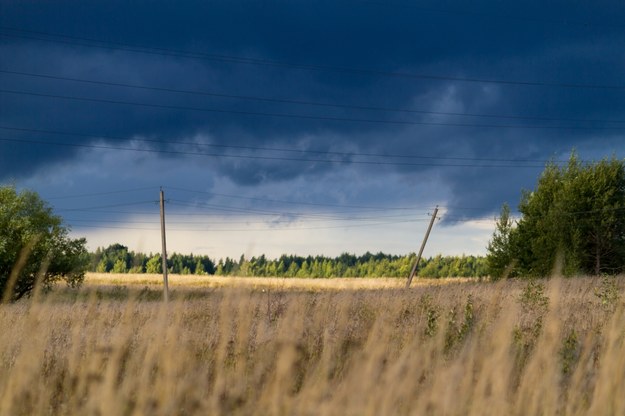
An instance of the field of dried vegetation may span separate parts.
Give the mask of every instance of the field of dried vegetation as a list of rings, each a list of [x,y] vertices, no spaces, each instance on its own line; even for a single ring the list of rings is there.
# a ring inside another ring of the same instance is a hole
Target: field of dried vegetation
[[[625,278],[586,278],[488,283],[466,281],[441,285],[419,285],[407,290],[398,285],[350,287],[339,279],[340,288],[289,285],[279,278],[273,285],[237,284],[183,286],[174,284],[169,304],[162,303],[160,289],[145,282],[121,285],[91,278],[81,290],[61,289],[10,305],[0,305],[0,414],[13,415],[421,415],[540,415],[625,415]]]

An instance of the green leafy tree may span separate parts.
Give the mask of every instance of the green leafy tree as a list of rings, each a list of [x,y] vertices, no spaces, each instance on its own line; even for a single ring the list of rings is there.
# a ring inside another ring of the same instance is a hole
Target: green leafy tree
[[[487,249],[488,252],[487,261],[489,273],[496,278],[511,276],[513,272],[514,261],[511,246],[511,236],[513,229],[513,221],[511,217],[511,212],[508,204],[504,204],[499,217],[496,221],[496,228],[492,239],[489,243]]]
[[[562,208],[565,212],[563,224],[568,225],[562,229],[562,237],[570,246],[567,252],[573,255],[574,262],[570,262],[573,270],[578,269],[584,272],[596,275],[604,274],[616,274],[624,271],[625,257],[625,162],[614,159],[603,160],[589,167],[584,167],[578,162],[574,170],[570,166],[566,180],[567,189],[562,196]]]
[[[506,264],[515,264],[515,273],[526,276],[548,276],[555,270],[566,275],[585,274],[617,274],[625,271],[625,162],[612,158],[593,163],[582,163],[573,152],[567,165],[562,167],[552,163],[547,166],[539,179],[534,191],[524,191],[519,206],[521,217],[514,228],[507,225],[503,210],[489,247],[488,262],[491,276],[501,277]]]
[[[225,274],[224,271],[223,261],[220,259],[218,263],[215,271],[215,275],[221,276]]]
[[[195,274],[198,275],[205,275],[207,274],[201,259],[198,259],[195,268]]]
[[[310,273],[310,269],[309,264],[307,261],[304,261],[301,267],[297,273],[297,277],[302,277],[304,278],[309,277]]]
[[[294,262],[291,262],[286,272],[286,276],[289,277],[293,277],[297,276],[298,270],[299,272],[299,267],[297,263],[293,261]]]
[[[30,293],[38,283],[47,288],[56,281],[62,280],[71,286],[81,285],[90,260],[86,247],[86,239],[69,239],[69,228],[63,224],[61,217],[53,214],[51,207],[34,192],[30,191],[17,192],[13,186],[0,187],[0,291],[3,295],[4,300],[16,300]]]
[[[111,272],[114,273],[127,273],[128,271],[126,264],[126,262],[121,258],[119,258],[114,264],[112,269]]]
[[[148,259],[149,259],[147,255],[141,253],[129,252],[131,268],[127,271],[130,273],[143,273],[146,271],[146,267]]]
[[[156,254],[152,256],[151,256],[149,260],[147,261],[146,266],[146,273],[153,274],[159,274],[163,273],[162,266],[162,260],[161,255],[157,254]]]
[[[107,263],[105,259],[101,259],[97,265],[95,271],[99,273],[106,273],[107,271]]]
[[[125,263],[125,271],[131,268],[134,253],[128,252],[128,247],[117,243],[109,245],[107,248],[99,248],[91,255],[91,259],[92,271],[103,272],[113,272],[113,269],[116,263],[121,262]],[[117,264],[117,270],[121,270],[121,265]],[[97,264],[95,271],[93,268],[93,264]]]

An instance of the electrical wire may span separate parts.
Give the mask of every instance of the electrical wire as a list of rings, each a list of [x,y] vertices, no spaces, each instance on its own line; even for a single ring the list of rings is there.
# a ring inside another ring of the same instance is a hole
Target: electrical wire
[[[401,220],[361,224],[348,224],[332,226],[302,227],[271,227],[259,229],[251,228],[212,229],[200,229],[196,228],[192,229],[173,229],[168,227],[168,231],[189,232],[205,232],[209,231],[218,232],[264,232],[262,233],[281,231],[311,231],[331,229],[343,229],[369,227],[385,226],[389,225],[411,223],[420,221],[416,219],[412,219],[410,220]],[[112,229],[133,230],[155,231],[160,231],[160,228],[128,227],[107,226],[105,227],[97,225],[81,225],[76,229],[85,228]]]
[[[479,162],[516,163],[537,163],[543,167],[547,163],[563,164],[569,162],[564,160],[524,159],[498,158],[459,157],[447,156],[430,156],[410,154],[367,153],[359,152],[349,152],[325,151],[310,149],[276,148],[277,147],[231,145],[182,141],[161,140],[96,134],[92,134],[58,131],[0,125],[0,130],[4,130],[78,137],[83,137],[91,139],[104,139],[118,141],[143,143],[161,145],[180,145],[238,150],[276,152],[344,157],[370,157],[386,159],[409,159],[462,161]],[[332,163],[334,161],[328,160],[306,159],[297,159],[293,161],[323,161]],[[223,154],[204,154],[210,156],[236,157],[236,155]],[[345,163],[345,160],[335,161],[335,163]],[[133,148],[123,150],[137,150]],[[531,164],[529,167],[538,167]],[[48,141],[40,143],[52,143]]]
[[[551,87],[575,89],[600,89],[621,90],[625,89],[625,85],[590,84],[572,83],[558,83],[471,77],[458,77],[441,75],[397,72],[371,69],[310,64],[302,64],[236,56],[211,54],[156,47],[151,47],[136,45],[120,42],[107,41],[91,38],[80,37],[48,32],[31,30],[6,26],[0,26],[0,36],[31,39],[49,42],[132,52],[165,56],[172,56],[229,63],[297,69],[301,70],[333,72],[375,76],[395,77],[410,79],[423,79],[437,81],[451,81],[471,83],[485,83],[503,85],[539,87]]]
[[[251,208],[243,208],[217,204],[203,203],[197,203],[175,200],[169,200],[170,205],[190,207],[196,209],[204,208],[213,211],[229,212],[251,214],[269,216],[288,216],[301,218],[302,217],[307,217],[329,219],[347,220],[345,217],[339,217],[335,215],[330,215],[322,213],[309,213],[282,211],[274,211]],[[367,219],[375,219],[379,217],[370,217]],[[398,216],[404,216],[407,214],[401,214]],[[335,214],[339,214],[336,211]]]
[[[168,105],[119,100],[114,100],[97,98],[38,93],[27,91],[0,89],[0,93],[32,96],[42,98],[57,99],[108,104],[136,106],[160,109],[221,113],[251,116],[287,118],[339,122],[385,124],[404,125],[418,125],[448,127],[462,127],[520,129],[574,130],[625,130],[625,126],[608,126],[592,127],[588,126],[538,125],[503,124],[484,124],[449,122],[437,122],[402,120],[386,120],[380,119],[322,116],[303,114],[235,110],[219,108],[212,108]]]
[[[316,220],[333,221],[365,221],[378,220],[382,218],[404,218],[408,216],[413,217],[415,215],[403,213],[401,214],[379,215],[371,216],[371,212],[367,211],[365,216],[355,216],[353,211],[334,211],[330,213],[319,213],[265,210],[254,208],[249,208],[226,205],[184,201],[173,199],[167,199],[166,202],[171,206],[179,206],[191,208],[197,211],[199,209],[212,213],[216,211],[238,214],[250,214],[276,217],[291,217],[290,219],[284,220],[271,220],[272,223],[279,222],[292,222],[294,218],[311,218]],[[108,211],[102,211],[108,208],[149,204],[156,205],[157,201],[144,201],[86,207],[65,208],[61,207],[55,209],[60,212],[76,211],[104,213],[123,213],[133,215],[153,215],[153,213],[146,212]],[[375,209],[392,212],[394,208]],[[350,216],[337,216],[340,214],[350,214]],[[249,223],[249,220],[245,220],[244,223]],[[341,207],[334,205],[327,206],[336,207]],[[88,221],[81,218],[80,221]],[[120,193],[129,191],[119,191]],[[76,197],[81,197],[85,195],[80,195]],[[208,214],[199,214],[205,216]]]
[[[72,199],[86,198],[96,196],[114,195],[118,194],[127,193],[132,193],[145,190],[153,190],[155,187],[140,187],[142,188],[137,188],[121,190],[94,193],[78,194],[74,195],[54,196],[47,198],[49,200]]]
[[[55,211],[63,212],[76,211],[90,211],[107,208],[113,208],[127,206],[143,205],[150,204],[156,204],[159,202],[155,200],[153,201],[143,201],[123,203],[114,204],[99,206],[92,207],[72,208],[55,208]]]
[[[415,206],[411,207],[386,207],[374,206],[352,205],[337,204],[317,203],[294,201],[271,199],[265,198],[249,197],[238,195],[227,194],[204,191],[191,190],[177,187],[167,186],[167,190],[174,190],[188,193],[229,198],[236,199],[240,199],[252,201],[276,203],[283,204],[322,207],[350,208],[374,211],[386,211],[409,210],[413,210],[419,208]]]
[[[625,28],[625,25],[619,24],[594,23],[587,21],[575,20],[567,19],[563,20],[559,19],[548,19],[543,17],[529,16],[523,16],[508,14],[503,14],[483,12],[478,12],[471,10],[455,10],[429,7],[425,7],[413,2],[409,3],[404,2],[388,1],[383,2],[370,0],[359,0],[358,2],[364,4],[380,7],[389,8],[397,8],[410,9],[439,14],[447,14],[494,19],[498,21],[503,19],[548,24],[548,25],[575,26],[586,28],[593,27]]]
[[[250,111],[216,108],[181,106],[148,103],[132,101],[107,99],[42,93],[4,89],[0,89],[0,93],[7,94],[29,96],[41,98],[85,102],[91,102],[105,104],[135,106],[165,110],[175,110],[205,112],[223,114],[233,114],[247,116],[267,117],[337,122],[401,125],[413,125],[436,126],[441,127],[482,128],[529,129],[566,130],[584,130],[588,131],[605,130],[625,130],[625,126],[604,126],[598,127],[580,126],[509,124],[487,124],[448,122],[437,122],[402,120],[386,120],[380,119],[322,116],[303,114]]]
[[[238,219],[232,220],[225,220],[181,221],[180,220],[168,221],[168,226],[185,225],[230,225],[234,224],[243,225],[264,225],[287,224],[292,224],[302,219],[300,215],[297,219],[288,219],[252,220],[242,220]],[[427,219],[416,218],[412,215],[403,214],[405,215],[385,215],[374,217],[350,217],[340,218],[340,217],[325,219],[327,218],[312,218],[306,219],[306,223],[317,222],[334,222],[339,221],[358,222],[360,221],[365,222],[378,221],[381,219],[398,218],[411,219],[417,221],[427,221]],[[94,223],[141,224],[160,225],[159,220],[153,220],[149,221],[132,219],[130,220],[122,220],[95,218],[79,218],[65,217],[64,220],[69,223]]]
[[[346,160],[313,159],[309,158],[294,158],[248,155],[221,154],[202,152],[179,151],[152,149],[145,149],[116,146],[73,143],[55,142],[40,140],[21,139],[13,138],[0,138],[0,141],[19,143],[32,143],[48,145],[72,147],[92,149],[116,150],[176,155],[199,156],[205,156],[221,158],[230,158],[271,161],[278,161],[337,164],[350,165],[400,166],[425,167],[453,167],[476,168],[542,168],[545,166],[537,165],[526,165],[466,164],[417,163]]]
[[[128,88],[152,91],[213,97],[274,103],[302,105],[331,108],[336,108],[371,111],[376,111],[400,113],[468,117],[524,120],[572,122],[615,123],[625,123],[625,120],[605,119],[584,119],[529,116],[449,112],[408,109],[373,106],[351,105],[340,103],[334,103],[255,96],[230,94],[196,90],[189,90],[124,83],[79,78],[65,77],[55,75],[0,69],[0,73],[30,77],[57,80],[96,85]]]

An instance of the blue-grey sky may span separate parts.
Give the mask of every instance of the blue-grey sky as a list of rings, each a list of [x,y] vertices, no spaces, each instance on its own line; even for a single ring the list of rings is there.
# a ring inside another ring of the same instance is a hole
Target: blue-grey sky
[[[116,242],[144,251],[157,251],[160,246],[157,199],[160,186],[166,191],[169,251],[202,253],[216,257],[261,254],[330,254],[381,250],[398,254],[416,251],[434,206],[441,206],[441,217],[432,236],[429,254],[483,253],[493,228],[492,219],[505,201],[516,207],[522,189],[531,189],[547,160],[565,161],[574,148],[584,160],[625,156],[625,9],[623,1],[473,1],[242,1],[0,1],[0,182],[36,190],[71,224],[74,236],[87,236],[91,248]]]

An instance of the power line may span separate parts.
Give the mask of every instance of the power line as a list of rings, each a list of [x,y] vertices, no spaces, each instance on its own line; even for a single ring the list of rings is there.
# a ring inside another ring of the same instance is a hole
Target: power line
[[[331,221],[375,221],[390,218],[410,218],[416,221],[428,221],[428,219],[415,218],[413,214],[401,214],[366,216],[340,216],[317,213],[278,211],[270,211],[231,206],[171,200],[170,204],[174,205],[218,211],[243,214],[253,214],[257,215],[283,217],[292,217],[288,219],[276,219],[259,221],[243,220],[228,221],[224,220],[194,221],[176,221],[172,224],[222,225],[227,224],[266,224],[291,223],[306,218],[306,222]],[[116,213],[153,215],[155,213],[137,212],[101,211],[101,207],[70,209],[74,211],[84,211],[102,213]],[[88,219],[80,218],[67,221],[106,223],[127,223],[130,221],[106,219]],[[445,220],[455,222],[467,221],[492,223],[494,219],[469,219],[462,217],[452,217],[445,215]],[[193,215],[207,217],[210,213],[172,213],[168,215],[191,216]],[[152,221],[131,220],[132,223],[155,224],[158,222]],[[394,208],[375,208],[382,211],[392,211],[405,208]],[[333,212],[333,214],[351,214],[351,210],[346,212]],[[336,205],[326,205],[336,207],[345,207]],[[68,209],[60,209],[61,212]],[[327,204],[317,204],[323,206]]]
[[[112,195],[126,193],[133,193],[138,191],[149,190],[154,190],[154,187],[144,187],[140,188],[137,188],[121,190],[104,192],[92,193],[81,194],[60,196],[53,196],[46,199],[52,200],[69,199],[80,198],[84,198],[96,196]]]
[[[109,104],[138,106],[161,109],[193,111],[217,113],[224,113],[251,116],[305,119],[327,121],[388,124],[407,125],[429,125],[442,126],[465,127],[507,127],[498,125],[480,125],[461,123],[443,123],[394,120],[365,119],[341,117],[319,116],[299,114],[283,113],[275,113],[252,111],[233,110],[212,108],[165,105],[159,104],[144,103],[120,100],[115,100],[70,96],[54,94],[35,93],[35,92],[0,89],[0,93],[32,96],[44,98],[58,99]]]
[[[97,209],[79,208],[75,208],[71,210],[74,212],[85,212],[103,214],[111,214],[116,215],[120,214],[125,215],[155,215],[155,212],[143,211],[130,211],[108,210]],[[206,216],[206,214],[200,213],[167,213],[168,217],[171,216],[186,216],[184,217],[193,216]],[[55,211],[64,211],[64,209],[59,210],[55,209]]]
[[[418,207],[388,207],[372,206],[352,205],[317,203],[280,200],[264,198],[250,197],[204,191],[189,190],[182,188],[167,186],[168,189],[180,191],[189,193],[200,194],[237,199],[241,199],[253,201],[266,202],[296,205],[303,205],[319,207],[351,208],[378,211],[401,210],[413,210]]]
[[[152,91],[164,92],[232,99],[313,106],[331,108],[340,108],[358,110],[416,114],[437,115],[465,117],[505,119],[569,122],[621,123],[625,123],[625,120],[603,119],[586,119],[531,116],[449,112],[433,111],[386,107],[372,106],[352,105],[341,103],[332,103],[257,96],[229,94],[207,91],[178,89],[165,87],[151,86],[69,77],[37,73],[6,70],[0,69],[0,73],[30,77],[58,80],[96,85],[120,87]]]
[[[63,208],[55,209],[55,211],[90,212],[90,213],[122,215],[154,215],[155,211],[130,211],[106,210],[110,205],[100,206],[77,208]],[[350,217],[333,217],[322,214],[297,213],[281,211],[265,211],[261,215],[278,216],[289,216],[309,217],[308,221],[318,221],[343,220]],[[175,212],[170,211],[167,216],[182,217],[206,217],[212,215],[207,212]],[[257,213],[256,210],[248,210],[244,208],[219,205],[221,211],[244,214],[247,213]],[[487,210],[492,207],[478,207],[441,206],[441,208],[452,208],[456,211]],[[411,210],[415,210],[420,208],[416,206],[412,208],[399,207],[371,208],[382,211]],[[392,215],[360,218],[364,220],[369,220],[377,218],[400,218],[406,216],[414,216],[411,214]],[[210,208],[197,203],[180,201],[180,206],[185,206],[193,208]],[[315,204],[321,206],[344,208],[350,207],[367,209],[369,207],[336,205],[330,204]],[[117,204],[113,207],[143,204],[156,204],[157,201],[148,201],[144,202],[135,202],[127,204]],[[78,219],[82,221],[107,222],[128,222],[124,221],[102,219]],[[452,217],[445,215],[445,220],[460,221],[475,221],[475,220],[459,217]],[[254,221],[247,220],[237,221],[237,223],[253,223]],[[274,202],[288,203],[293,201],[270,200]],[[351,211],[339,212],[335,210],[334,214],[351,213]],[[214,223],[232,223],[229,221],[221,221]],[[274,220],[269,222],[281,222],[284,220]],[[174,207],[179,201],[173,200]],[[248,198],[251,200],[257,200],[260,198]],[[360,219],[357,217],[351,217],[353,219]],[[494,220],[488,219],[487,221],[491,222]],[[131,222],[143,222],[134,220]],[[267,221],[261,221],[261,223],[267,223]],[[190,224],[199,222],[189,222]],[[297,201],[292,203],[299,204]],[[206,223],[205,220],[200,223]]]
[[[285,224],[292,225],[298,221],[307,218],[305,222],[369,222],[392,218],[397,219],[410,217],[410,219],[402,220],[395,220],[387,223],[428,221],[428,219],[414,218],[413,214],[402,214],[367,216],[333,216],[325,214],[262,210],[203,203],[197,203],[174,200],[169,204],[191,207],[196,209],[201,208],[226,212],[267,216],[292,217],[288,219],[278,219],[259,221],[242,220],[228,221],[223,220],[217,221],[174,221],[172,230],[180,230],[179,225],[191,225],[206,226],[240,224],[248,225],[253,224],[267,225],[275,229],[275,224]],[[101,211],[105,209],[114,207],[149,204],[155,204],[157,201],[141,201],[135,202],[77,208],[60,208],[56,211],[108,213],[118,213],[136,215],[142,214],[153,215],[152,212]],[[156,221],[100,219],[88,218],[65,219],[69,224],[81,223],[80,227],[127,229],[149,229],[132,227],[104,227],[87,225],[91,223],[109,224],[111,223],[156,224]],[[73,195],[67,197],[78,197],[110,194],[128,192],[132,190],[117,191],[92,194]],[[448,222],[466,222],[466,218],[444,216]],[[389,211],[409,208],[393,208],[350,206],[354,208],[370,208]],[[205,216],[210,214],[201,214],[197,213],[169,214],[187,217],[193,215]],[[493,220],[478,219],[468,221],[493,223]],[[326,204],[314,204],[318,205],[326,205],[345,208],[345,206]],[[346,225],[331,227],[324,226],[320,228],[342,228]],[[210,228],[215,231],[230,231],[228,230]],[[289,201],[271,200],[275,202],[291,202]],[[198,191],[188,191],[195,193],[205,193]],[[260,198],[248,198],[257,201]],[[150,188],[136,188],[141,190]],[[313,227],[312,230],[320,227]]]
[[[50,94],[4,89],[0,89],[0,93],[19,95],[32,96],[41,98],[58,99],[85,102],[93,102],[107,104],[136,106],[159,109],[191,111],[266,117],[313,120],[323,121],[378,124],[405,125],[418,125],[448,127],[460,127],[522,129],[572,130],[584,130],[588,131],[603,130],[625,130],[625,126],[617,127],[554,126],[538,125],[498,124],[483,124],[448,122],[435,122],[400,120],[390,120],[325,116],[302,114],[250,111],[200,107],[180,106],[146,103],[122,100],[114,100],[97,98],[72,96],[56,94]]]
[[[203,152],[177,151],[152,149],[143,149],[127,147],[102,145],[96,145],[76,143],[53,142],[42,140],[38,140],[11,138],[0,138],[0,141],[19,143],[32,143],[57,146],[62,146],[82,148],[110,150],[117,150],[137,152],[144,152],[162,154],[193,156],[204,156],[222,158],[231,158],[272,161],[304,162],[309,163],[322,163],[351,165],[400,166],[409,167],[450,167],[483,168],[541,168],[544,166],[536,165],[526,165],[464,164],[420,163],[390,162],[371,161],[345,160],[314,159],[308,158],[295,158],[264,156],[246,155],[219,154]]]
[[[267,216],[291,216],[291,219],[281,220],[276,219],[259,221],[242,220],[228,221],[223,220],[217,221],[212,220],[206,221],[174,221],[172,230],[182,231],[177,225],[191,225],[206,226],[240,224],[249,225],[253,224],[260,225],[266,225],[274,229],[276,224],[283,224],[292,225],[305,218],[307,223],[316,222],[366,222],[362,226],[400,223],[407,222],[421,222],[430,221],[426,218],[416,218],[412,215],[406,214],[367,217],[349,216],[345,217],[331,216],[322,214],[299,213],[279,211],[268,211],[209,204],[185,203],[181,201],[172,201],[172,205],[178,205],[229,212],[251,214]],[[97,228],[134,229],[152,230],[145,228],[108,226],[106,227],[85,225],[92,223],[102,223],[143,224],[158,225],[156,221],[100,219],[65,219],[69,224],[81,223],[80,227]],[[146,202],[99,206],[86,208],[58,209],[58,211],[84,211],[102,213],[111,212],[116,213],[139,214],[135,212],[101,211],[102,208],[142,204]],[[445,222],[457,223],[464,222],[476,222],[492,224],[494,219],[469,219],[444,215]],[[297,229],[315,229],[351,227],[351,225],[339,225],[305,228],[297,227]],[[213,231],[243,231],[250,228],[233,230],[209,228]],[[207,216],[207,214],[190,213],[176,214],[187,217],[193,215]],[[392,221],[380,222],[380,220],[392,218],[397,219]],[[188,231],[203,231],[196,228]],[[365,224],[373,221],[377,224]],[[156,202],[147,201],[152,204]],[[151,215],[155,213],[144,213]]]
[[[100,206],[91,207],[75,208],[55,208],[55,211],[67,212],[70,211],[86,211],[84,210],[90,211],[99,209],[104,208],[113,208],[125,206],[141,205],[150,204],[155,204],[159,201],[153,200],[155,201],[144,201],[124,203],[113,204]]]
[[[192,202],[183,201],[172,199],[169,204],[197,208],[206,208],[212,210],[259,215],[272,216],[278,216],[305,217],[346,220],[349,218],[354,219],[362,219],[364,218],[352,217],[341,217],[320,213],[303,213],[299,212],[277,211],[236,207],[226,205]],[[390,216],[386,216],[366,217],[366,219],[374,219],[382,217],[396,217],[399,215],[394,215]],[[398,216],[402,217],[407,214],[401,214]]]
[[[399,214],[385,215],[367,216],[344,216],[330,215],[323,213],[295,212],[281,211],[272,211],[253,208],[254,209],[225,205],[182,201],[173,199],[167,201],[172,205],[184,206],[199,209],[208,209],[212,211],[222,211],[243,214],[250,214],[276,217],[290,217],[290,219],[263,221],[263,225],[267,223],[273,224],[282,222],[291,223],[296,219],[311,218],[307,221],[378,221],[381,219],[396,218],[404,218],[409,217],[414,220],[414,215],[410,214]],[[56,210],[61,212],[74,211],[101,212],[102,209],[124,206],[139,205],[149,203],[153,205],[154,201],[142,201],[109,205],[75,208],[60,208]],[[122,221],[108,220],[78,219],[75,221],[84,222],[88,222],[92,221],[101,222],[120,222]],[[191,224],[203,224],[207,221],[197,222],[185,222]],[[214,224],[222,224],[223,220],[218,222],[213,221]],[[244,223],[251,223],[247,219]],[[348,211],[347,214],[352,214],[352,211]]]
[[[397,154],[375,153],[325,151],[310,149],[276,148],[277,147],[231,145],[165,140],[145,139],[139,139],[132,137],[128,137],[94,134],[59,131],[7,126],[0,125],[0,129],[4,130],[69,136],[104,139],[108,139],[118,141],[125,141],[144,142],[149,144],[166,145],[187,145],[197,147],[211,147],[229,149],[254,151],[283,152],[290,153],[323,155],[343,157],[369,157],[397,159],[449,160],[456,161],[489,162],[506,163],[537,163],[544,165],[550,161],[539,159],[516,159],[494,158],[457,157],[447,156],[443,157],[408,154]],[[567,160],[552,160],[553,163],[567,163]],[[235,155],[224,155],[218,154],[213,156],[237,157]],[[335,161],[338,163],[342,163],[346,161]],[[310,161],[310,159],[304,159],[304,161]],[[206,154],[212,157],[213,154]],[[298,159],[295,161],[302,161]]]
[[[176,206],[183,206],[198,209],[209,209],[212,211],[216,211],[269,216],[286,216],[296,218],[312,218],[326,220],[357,221],[364,221],[377,220],[381,218],[404,218],[410,214],[375,215],[377,216],[342,216],[330,215],[322,213],[295,212],[283,211],[274,211],[251,208],[247,208],[218,204],[182,201],[183,200],[169,199],[169,204]],[[58,208],[55,210],[60,212],[75,211],[102,212],[101,209],[148,204],[155,204],[157,201],[141,201],[137,202],[122,203],[110,205],[74,208]],[[394,209],[382,209],[385,211],[391,211]],[[341,212],[334,212],[334,214],[341,214]],[[352,210],[345,213],[351,214]],[[127,214],[136,214],[129,212]],[[148,215],[153,213],[144,213]],[[278,220],[272,220],[273,223]]]
[[[339,160],[318,159],[296,158],[245,155],[217,154],[202,152],[176,151],[152,149],[143,149],[115,146],[93,145],[74,143],[52,142],[41,140],[35,140],[11,138],[0,138],[0,141],[19,143],[32,143],[48,145],[110,150],[117,150],[139,152],[158,153],[162,154],[196,156],[205,156],[223,158],[233,158],[257,160],[282,161],[295,162],[342,164],[347,165],[353,164],[368,165],[406,166],[437,167],[455,167],[488,168],[540,168],[544,166],[536,165],[500,165],[452,164],[428,163],[414,163],[390,162]]]
[[[363,209],[369,211],[388,211],[413,210],[418,207],[388,207],[334,204],[305,202],[272,199],[252,197],[247,197],[243,196],[203,191],[191,190],[182,188],[166,186],[165,188],[171,190],[189,193],[220,197],[253,201],[274,203],[320,207],[345,208]],[[155,187],[141,187],[107,192],[89,193],[69,195],[48,197],[49,200],[76,199],[119,194],[128,193],[132,193],[145,190],[155,190]],[[105,220],[92,220],[98,222],[123,222],[125,221]],[[190,222],[194,224],[200,224],[196,222]]]
[[[451,216],[444,215],[441,217],[444,222],[453,223],[465,223],[469,222],[478,223],[493,224],[497,221],[496,220],[492,218],[481,218],[471,219],[463,217]]]
[[[209,231],[216,232],[264,232],[262,233],[280,231],[307,231],[331,229],[343,229],[369,227],[386,226],[395,224],[412,223],[420,221],[412,218],[411,220],[388,221],[375,223],[359,224],[350,224],[331,226],[305,227],[270,227],[259,229],[250,228],[230,229],[208,229],[200,230],[196,228],[192,229],[172,229],[168,228],[168,231],[189,232],[205,232]],[[119,229],[128,230],[160,231],[160,228],[119,227],[115,226],[108,226],[104,227],[96,225],[82,225],[77,228]]]
[[[552,19],[548,19],[543,17],[529,16],[523,16],[508,14],[502,14],[483,12],[479,12],[471,10],[460,10],[444,9],[420,6],[414,3],[404,3],[389,1],[384,2],[369,0],[359,0],[360,3],[376,6],[390,8],[402,8],[418,10],[433,13],[458,15],[491,18],[524,21],[543,23],[551,25],[555,24],[565,26],[596,27],[625,28],[625,25],[600,23],[601,24],[578,20],[564,19],[566,20]]]
[[[254,197],[190,189],[166,185],[164,189],[200,195],[204,195],[261,202],[319,207],[364,210],[367,212],[410,211],[422,209],[431,209],[431,205],[393,206],[381,206],[338,204],[299,201]],[[47,200],[54,200],[80,198],[128,193],[132,193],[140,191],[149,190],[155,191],[158,188],[153,186],[124,189],[113,191],[56,196],[46,197]],[[452,209],[455,211],[483,211],[492,209],[492,207],[470,207],[464,206],[436,204],[442,209]],[[102,213],[141,215],[152,215],[154,212],[140,211],[102,211],[100,206],[88,208],[81,208],[76,210],[89,210],[96,209]],[[168,216],[178,215],[182,216],[191,215],[189,216],[197,215],[204,216],[207,214],[183,213],[168,212]],[[601,212],[605,210],[594,210],[590,211],[569,212],[569,214]],[[181,201],[187,204],[194,204],[197,202],[189,201]],[[614,208],[614,210],[620,210],[625,208]],[[148,201],[150,204],[154,201]]]
[[[0,32],[0,36],[31,39],[49,42],[75,45],[149,54],[208,60],[228,63],[287,68],[314,71],[320,71],[366,75],[371,76],[381,76],[411,79],[423,79],[437,81],[453,81],[471,83],[486,83],[504,85],[540,87],[551,87],[577,89],[601,89],[620,90],[625,89],[624,85],[585,84],[577,83],[557,83],[469,77],[459,77],[429,74],[408,73],[349,67],[309,64],[301,64],[246,57],[202,53],[182,50],[143,46],[119,42],[107,41],[92,38],[78,37],[55,33],[31,30],[5,26],[0,26],[0,31],[18,32],[20,34]]]
[[[111,214],[118,215],[116,214],[131,215],[154,215],[154,212],[144,211],[130,211],[108,210],[103,210],[96,207],[95,209],[82,208],[78,208],[72,209],[72,211],[81,212],[93,212],[101,214]],[[167,216],[192,217],[196,216],[199,217],[205,217],[211,215],[206,211],[204,212],[168,212]],[[467,210],[472,210],[472,208],[457,208],[456,210],[460,211]],[[484,207],[481,211],[490,209],[492,207]],[[389,210],[393,210],[391,207]],[[62,209],[59,211],[63,211]]]
[[[169,222],[169,225],[225,225],[238,224],[243,225],[258,224],[263,225],[286,224],[292,224],[300,220],[307,215],[303,214],[297,216],[297,219],[289,219],[251,220],[247,219],[243,220],[239,219],[233,220],[209,220],[183,221],[177,220]],[[339,221],[356,222],[364,222],[379,221],[380,219],[401,218],[419,221],[427,221],[427,219],[416,218],[411,214],[403,214],[401,215],[384,215],[373,217],[346,217],[324,218],[310,218],[306,219],[306,223],[317,222],[335,222]],[[81,223],[95,223],[142,224],[159,225],[158,220],[147,221],[143,220],[121,220],[97,218],[69,218],[65,217],[64,220],[70,223],[76,222]]]
[[[370,217],[334,217],[318,215],[304,214],[297,214],[297,217],[302,218],[313,216],[306,222],[334,222],[338,221],[357,222],[363,222],[363,224],[346,224],[334,226],[303,227],[295,227],[295,229],[302,230],[311,230],[331,228],[348,228],[364,226],[371,226],[409,222],[427,221],[427,219],[411,218],[406,220],[407,214]],[[280,221],[272,220],[270,221],[200,221],[189,222],[183,221],[177,221],[172,223],[173,228],[169,228],[174,231],[208,231],[196,228],[192,229],[181,229],[176,225],[198,225],[200,226],[238,224],[257,224],[269,226],[269,230],[276,230],[293,229],[294,220],[284,220]],[[79,225],[79,227],[96,228],[130,229],[137,230],[156,230],[158,229],[130,227],[87,225],[91,223],[122,223],[126,224],[130,221],[100,219],[75,219],[66,221],[70,223],[88,223]],[[246,228],[244,229],[221,229],[210,228],[211,231],[262,231],[264,230]],[[88,210],[92,212],[100,206],[83,209],[61,209],[58,211],[81,211]],[[130,223],[137,224],[148,224],[157,225],[156,221],[136,221],[134,220]],[[276,227],[275,224],[288,224],[288,227]],[[395,218],[395,220],[380,222],[381,219]],[[248,212],[260,213],[254,210],[242,210]],[[275,215],[280,213],[272,214],[263,214],[261,211],[260,215]],[[280,215],[293,214],[291,213],[283,213]],[[131,205],[129,204],[119,204],[122,205]]]

